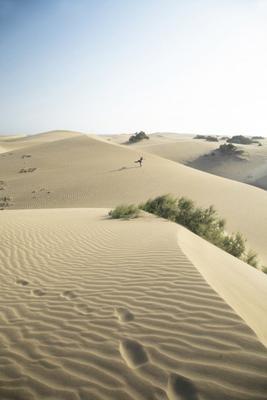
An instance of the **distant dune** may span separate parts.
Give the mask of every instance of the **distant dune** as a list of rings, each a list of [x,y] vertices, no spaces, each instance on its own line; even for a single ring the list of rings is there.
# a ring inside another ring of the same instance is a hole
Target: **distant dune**
[[[140,218],[127,221],[109,219],[108,214],[110,208],[122,203],[139,203],[157,195],[169,193],[179,196],[188,196],[203,206],[214,205],[222,217],[226,218],[228,231],[241,231],[248,239],[248,244],[256,250],[267,265],[266,227],[267,223],[267,192],[256,187],[207,173],[181,164],[195,159],[207,151],[213,151],[214,143],[200,143],[196,147],[187,145],[194,140],[186,135],[179,139],[176,134],[157,134],[144,144],[124,145],[128,135],[99,137],[66,131],[57,131],[32,136],[0,139],[0,195],[3,209],[0,213],[0,274],[1,290],[0,303],[1,373],[0,400],[45,400],[49,399],[80,400],[266,400],[267,384],[267,276],[193,234],[181,226],[142,212]],[[176,145],[183,160],[170,160],[166,155],[176,155]],[[142,168],[133,162],[142,155],[145,160]]]
[[[219,140],[219,142],[210,142],[203,140],[193,139],[193,136],[177,135],[176,136],[153,134],[151,140],[134,145],[144,149],[146,151],[176,162],[213,174],[230,179],[253,185],[263,189],[267,190],[267,139],[259,140],[260,146],[257,143],[249,145],[237,145],[237,148],[243,150],[245,154],[241,157],[223,155],[219,152],[215,150],[226,141]]]

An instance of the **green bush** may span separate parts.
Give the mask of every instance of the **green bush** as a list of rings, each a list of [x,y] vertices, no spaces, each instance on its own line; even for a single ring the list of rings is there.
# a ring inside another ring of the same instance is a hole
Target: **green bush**
[[[249,250],[246,254],[245,240],[242,235],[238,232],[234,234],[227,234],[225,231],[225,220],[220,218],[212,205],[206,208],[196,207],[194,202],[186,197],[176,198],[167,194],[149,200],[137,207],[134,205],[121,205],[110,211],[109,215],[113,218],[129,219],[139,217],[140,209],[177,223],[183,225],[194,233],[202,237],[232,255],[242,260],[256,268],[258,265],[257,255],[253,250]],[[267,267],[262,267],[263,272],[267,273]]]
[[[217,142],[218,142],[218,138],[216,136],[204,135],[199,134],[195,136],[194,139],[205,139],[206,141]]]
[[[214,142],[218,142],[218,138],[215,136],[206,136],[206,141]]]
[[[267,267],[265,266],[262,267],[262,272],[266,274],[267,274]]]
[[[176,217],[177,211],[177,199],[176,199],[169,195],[162,195],[164,196],[159,196],[152,200],[149,200],[145,203],[140,205],[139,207],[145,211],[146,211],[170,220],[174,222]]]
[[[241,135],[234,135],[236,136],[231,136],[233,137],[227,140],[228,143],[245,144],[245,145],[255,143],[255,141],[254,141],[248,137]]]
[[[241,149],[237,149],[239,148],[231,143],[227,143],[229,144],[223,144],[219,146],[218,151],[224,155],[240,155],[244,153],[245,152]]]
[[[256,268],[257,268],[258,264],[257,253],[252,250],[249,250],[247,254],[244,256],[243,261],[244,261],[250,265]]]
[[[206,137],[207,136],[198,134],[193,138],[196,139],[206,139]]]
[[[114,209],[109,212],[109,216],[114,219],[129,219],[138,217],[140,213],[140,209],[136,206],[132,204],[130,205],[120,205],[118,206]]]
[[[131,136],[130,135],[129,142],[130,144],[138,142],[144,139],[149,139],[149,137],[145,132],[141,131],[139,132],[137,132]]]
[[[234,234],[228,235],[225,231],[225,221],[219,217],[213,206],[205,208],[196,207],[193,201],[185,197],[182,197],[178,199],[168,194],[168,195],[159,196],[139,206],[142,209],[146,211],[175,222],[184,226],[196,234],[200,236],[234,256],[242,259],[253,266],[257,266],[257,255],[252,250],[245,254],[245,243],[246,241],[239,232]]]

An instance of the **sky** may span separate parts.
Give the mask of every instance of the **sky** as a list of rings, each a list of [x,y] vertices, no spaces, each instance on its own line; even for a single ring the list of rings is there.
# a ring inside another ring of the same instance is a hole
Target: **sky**
[[[48,0],[0,0],[0,134],[30,134],[59,129],[66,129],[98,134],[129,133],[141,130],[148,132],[179,132],[217,134],[239,134],[267,136],[267,0]]]

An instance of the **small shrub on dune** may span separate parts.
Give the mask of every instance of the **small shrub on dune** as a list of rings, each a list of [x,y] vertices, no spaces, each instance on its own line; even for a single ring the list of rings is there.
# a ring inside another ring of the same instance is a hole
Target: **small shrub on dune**
[[[233,136],[227,140],[228,143],[232,143],[248,145],[256,142],[254,141],[248,137],[241,135],[235,135]]]
[[[134,205],[120,205],[108,213],[113,218],[119,218],[126,219],[135,218],[139,215],[140,209],[177,223],[183,225],[197,235],[202,237],[235,257],[241,259],[252,266],[256,268],[258,264],[257,255],[254,251],[250,250],[246,253],[246,249],[245,245],[246,241],[239,232],[230,235],[225,232],[225,220],[220,218],[212,205],[206,208],[196,207],[192,200],[185,197],[177,198],[169,194],[150,199],[137,207]],[[262,271],[267,273],[267,268],[262,267]]]
[[[206,137],[207,136],[198,134],[193,138],[196,139],[206,139]]]
[[[109,212],[109,216],[114,219],[129,219],[136,218],[138,217],[140,213],[140,209],[136,206],[132,204],[130,205],[120,205],[118,206],[114,209]]]
[[[238,231],[238,233],[231,235],[230,236],[226,235],[223,240],[223,244],[222,248],[229,253],[234,256],[238,258],[241,258],[245,250],[245,241],[241,234]]]
[[[145,139],[148,140],[149,138],[149,136],[143,131],[139,131],[141,132],[137,132],[131,136],[130,137],[128,143],[131,144],[138,142]]]
[[[243,259],[243,261],[244,261],[255,268],[257,268],[258,264],[257,253],[252,250],[249,250],[247,254],[246,253]]]
[[[149,200],[145,203],[140,205],[139,207],[145,211],[149,212],[172,221],[175,221],[177,212],[177,199],[174,198],[170,195],[162,195],[164,196],[159,196],[152,200]]]
[[[219,141],[217,137],[215,136],[207,136],[206,139],[206,141],[214,142],[218,142]]]
[[[163,195],[150,200],[139,206],[144,210],[164,218],[168,219],[184,226],[196,234],[200,236],[234,256],[242,259],[246,262],[254,266],[256,265],[257,254],[251,251],[245,254],[245,240],[241,234],[239,233],[228,235],[225,231],[225,221],[219,217],[213,206],[205,208],[196,207],[194,202],[192,200],[185,197],[178,199],[169,195]]]

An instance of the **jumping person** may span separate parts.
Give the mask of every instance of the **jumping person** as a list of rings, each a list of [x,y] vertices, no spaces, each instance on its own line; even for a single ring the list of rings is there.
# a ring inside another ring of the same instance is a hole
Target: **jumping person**
[[[140,159],[136,160],[135,163],[139,163],[140,167],[142,167],[143,159],[143,157],[140,157]]]

